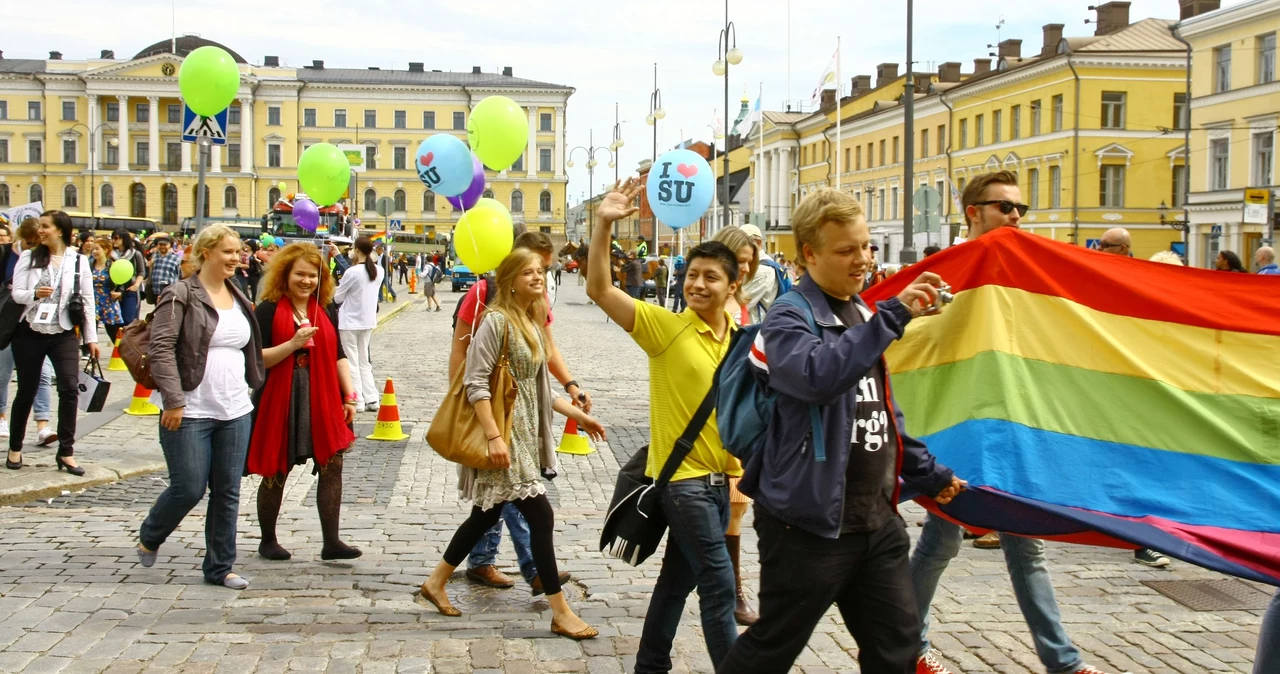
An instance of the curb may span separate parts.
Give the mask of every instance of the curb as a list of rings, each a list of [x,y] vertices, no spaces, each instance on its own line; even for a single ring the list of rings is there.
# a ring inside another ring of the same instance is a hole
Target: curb
[[[384,324],[404,310],[411,306],[419,305],[426,300],[420,299],[414,299],[399,303],[385,314],[379,314],[375,330],[380,329]]]

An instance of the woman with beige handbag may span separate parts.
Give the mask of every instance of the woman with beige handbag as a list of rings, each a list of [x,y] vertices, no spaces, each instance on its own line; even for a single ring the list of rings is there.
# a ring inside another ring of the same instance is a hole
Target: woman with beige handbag
[[[552,410],[573,419],[596,440],[604,440],[605,429],[597,420],[552,393],[545,349],[545,267],[540,253],[518,247],[497,267],[497,295],[488,307],[467,356],[467,368],[460,376],[475,419],[468,419],[458,403],[459,381],[451,385],[452,400],[447,400],[428,434],[429,443],[441,454],[461,463],[459,488],[462,497],[474,503],[469,519],[457,530],[438,565],[421,587],[421,595],[446,616],[461,616],[461,612],[449,603],[445,587],[453,572],[484,533],[496,523],[506,502],[514,504],[530,524],[534,559],[553,614],[551,629],[554,633],[574,639],[594,638],[599,633],[572,612],[561,590],[553,540],[554,515],[542,479],[543,470],[554,471],[556,464],[552,426]],[[471,430],[477,426],[484,431],[488,465],[482,468]],[[514,387],[514,399],[508,393]]]

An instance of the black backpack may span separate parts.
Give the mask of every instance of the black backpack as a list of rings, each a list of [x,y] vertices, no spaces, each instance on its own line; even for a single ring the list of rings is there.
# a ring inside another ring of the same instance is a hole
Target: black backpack
[[[494,300],[496,293],[496,278],[491,274],[487,274],[480,277],[477,283],[484,281],[486,284],[486,292],[484,302],[484,306],[489,306]],[[456,330],[460,309],[463,302],[460,300],[456,306],[452,318],[452,326]]]

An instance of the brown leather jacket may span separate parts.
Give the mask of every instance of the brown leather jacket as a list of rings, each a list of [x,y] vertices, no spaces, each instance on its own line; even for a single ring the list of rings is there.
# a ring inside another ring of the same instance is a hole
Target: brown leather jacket
[[[197,274],[166,287],[152,319],[149,355],[152,376],[163,398],[163,407],[167,410],[186,406],[184,392],[197,388],[204,377],[209,344],[218,322],[217,309],[201,284]],[[259,389],[265,382],[261,335],[250,302],[229,279],[225,284],[237,303],[244,311],[251,327],[251,339],[244,348],[246,381],[251,389]]]

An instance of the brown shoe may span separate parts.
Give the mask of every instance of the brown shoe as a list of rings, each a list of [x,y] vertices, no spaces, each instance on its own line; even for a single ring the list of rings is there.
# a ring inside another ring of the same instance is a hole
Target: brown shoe
[[[553,619],[551,627],[551,631],[555,634],[575,640],[584,640],[594,638],[599,635],[599,631],[595,628],[589,626],[578,632],[570,632],[560,627]]]
[[[997,532],[990,532],[973,541],[973,547],[981,549],[1001,549],[1001,541]]]
[[[462,615],[461,611],[452,605],[446,600],[442,601],[429,592],[425,581],[420,587],[420,595],[427,601],[437,608],[438,612],[443,615],[449,617],[458,617]]]
[[[530,582],[531,592],[532,596],[538,596],[544,594],[544,591],[540,577],[536,577]],[[569,582],[572,579],[570,573],[561,571],[563,572],[559,572],[559,581],[562,586]]]
[[[758,615],[745,597],[742,587],[740,565],[740,536],[725,535],[725,540],[734,571],[735,579],[735,608],[734,612],[735,622],[740,626],[750,627],[758,621]]]
[[[502,589],[508,589],[514,587],[515,581],[510,577],[503,573],[494,565],[487,565],[469,569],[465,573],[466,577],[472,582],[490,587]]]

